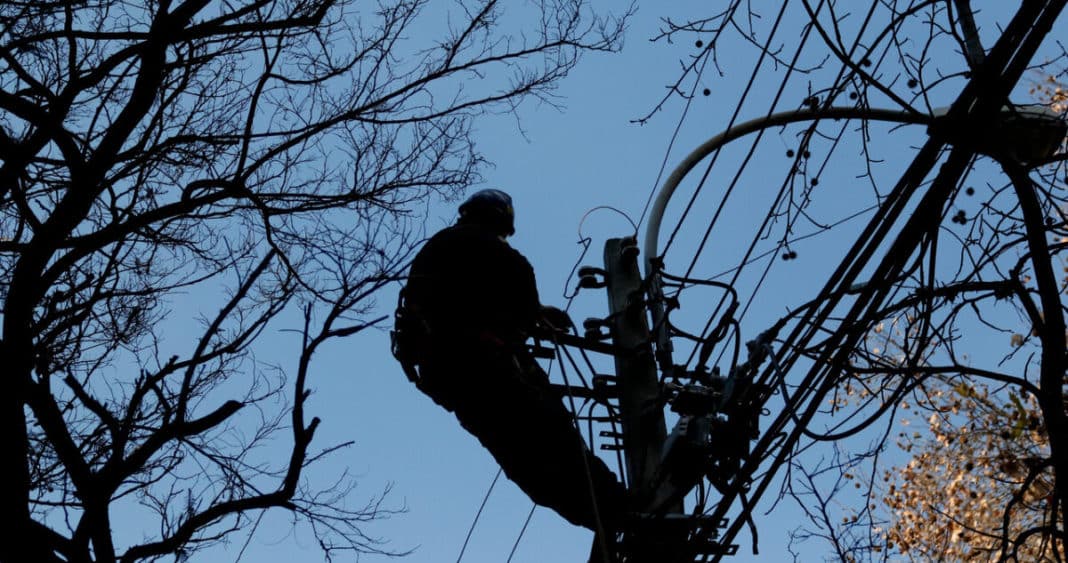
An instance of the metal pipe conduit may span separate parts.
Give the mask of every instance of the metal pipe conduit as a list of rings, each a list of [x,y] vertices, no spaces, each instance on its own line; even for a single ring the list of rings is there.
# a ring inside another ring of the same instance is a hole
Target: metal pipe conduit
[[[817,110],[804,109],[781,112],[744,122],[725,131],[711,138],[692,151],[672,172],[659,191],[650,213],[644,241],[645,265],[646,279],[655,274],[655,262],[659,255],[657,251],[659,231],[668,202],[682,180],[694,167],[706,157],[728,143],[746,135],[771,127],[780,126],[798,122],[825,119],[870,119],[889,122],[930,125],[934,120],[934,116],[890,109],[846,107],[831,107]]]

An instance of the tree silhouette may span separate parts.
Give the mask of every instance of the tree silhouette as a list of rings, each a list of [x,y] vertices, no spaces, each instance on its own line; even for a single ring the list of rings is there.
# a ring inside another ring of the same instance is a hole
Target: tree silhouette
[[[936,373],[923,382],[923,394],[914,398],[909,421],[920,428],[901,428],[896,435],[896,445],[907,454],[907,461],[887,470],[877,491],[888,513],[885,533],[890,546],[914,560],[939,559],[955,561],[997,559],[1002,535],[1018,536],[1028,530],[1043,526],[1053,485],[1048,470],[1032,476],[1029,472],[1049,456],[1049,442],[1035,395],[1021,394],[1018,388],[993,385],[978,378],[961,382]],[[1015,549],[1018,557],[1031,561],[1059,560],[1053,550],[1063,548],[1046,534],[1031,534]],[[1056,112],[1063,112],[1064,91],[1054,74],[1035,81],[1029,91]],[[907,335],[892,329],[884,336],[885,324],[870,336],[877,341],[871,345],[899,351]],[[1035,335],[1024,335],[1025,331],[1009,333],[1003,342],[1007,357],[1026,352],[1020,349]]]
[[[179,560],[249,525],[263,509],[281,508],[312,527],[325,554],[384,550],[359,527],[384,511],[380,496],[352,509],[347,481],[317,487],[302,478],[303,469],[341,445],[311,446],[319,420],[305,410],[315,351],[326,341],[352,335],[372,325],[372,295],[402,269],[418,234],[417,211],[433,196],[450,197],[477,180],[482,160],[472,138],[472,121],[486,112],[509,111],[530,97],[554,104],[553,88],[585,52],[618,49],[625,18],[598,14],[580,0],[547,0],[506,8],[495,1],[445,4],[402,0],[367,5],[349,0],[22,1],[0,1],[0,294],[3,300],[2,354],[7,387],[0,400],[0,446],[5,484],[0,490],[0,561],[135,561],[172,555]],[[269,329],[296,327],[296,352],[283,364],[258,361],[255,346]],[[131,511],[144,527],[118,537],[111,518],[119,508]],[[282,456],[268,454],[267,445],[289,444]],[[182,294],[196,296],[197,306],[182,305]]]

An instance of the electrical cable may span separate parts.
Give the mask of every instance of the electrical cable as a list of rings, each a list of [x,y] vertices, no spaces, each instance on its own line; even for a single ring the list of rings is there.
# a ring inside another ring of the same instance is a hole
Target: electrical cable
[[[877,220],[878,219],[874,218],[873,222],[869,223],[870,224],[875,224]],[[759,496],[759,495],[760,494],[756,495]],[[879,215],[881,215],[880,213]],[[826,293],[825,291],[824,293]],[[763,490],[762,488],[761,490]],[[832,284],[833,286],[833,283]]]
[[[756,297],[758,292],[766,280],[771,268],[773,262],[769,262],[766,266],[762,274],[746,302],[739,316],[739,320],[743,319]],[[833,142],[830,149],[825,156],[822,163],[816,173],[815,177],[819,177],[828,165],[831,157],[844,135],[847,124],[844,123],[837,134],[833,138]],[[857,40],[846,57],[851,57],[859,45],[860,38],[871,21],[874,13],[874,4],[871,11],[870,10],[857,36]],[[802,149],[808,146],[811,138],[816,132],[818,120],[813,122],[803,136],[800,145]],[[845,75],[845,68],[844,65],[834,82],[838,84],[848,83],[850,77]],[[822,7],[822,2],[815,12],[810,7],[807,0],[802,0],[809,14],[812,19],[816,18],[818,13]],[[794,228],[795,219],[789,219],[785,228],[785,232],[792,232]],[[882,35],[880,35],[869,49],[869,55],[881,39]],[[753,244],[743,260],[743,263],[747,261],[755,245],[755,239]],[[841,223],[839,222],[815,232],[825,232],[833,226]],[[890,48],[888,44],[884,51],[884,56],[880,58],[879,63],[880,65],[885,58],[885,53]],[[782,249],[785,240],[774,249],[776,253]],[[804,206],[799,206],[798,211],[798,215],[804,214]],[[919,114],[906,104],[905,108],[918,116]],[[836,90],[841,91],[844,86],[836,86],[831,88],[832,91]],[[772,204],[772,209],[779,206],[779,200]],[[882,116],[882,112],[877,113],[873,113],[871,117]],[[826,104],[829,104],[834,97],[829,95]],[[916,122],[909,119],[905,119],[900,122]],[[793,201],[793,197],[787,200],[781,200],[784,204],[788,201]],[[764,225],[758,230],[758,233],[763,231]],[[785,190],[787,184],[784,182],[783,190]],[[914,8],[905,13],[911,13]],[[799,149],[798,160],[801,156]],[[780,198],[784,192],[780,191]],[[794,238],[795,243],[799,238]],[[812,190],[809,186],[806,190]]]
[[[895,222],[902,208],[903,202],[908,200],[912,192],[904,185],[898,185],[892,193],[901,197],[892,205],[888,205],[873,217],[869,225],[865,230],[865,234],[868,238],[868,245],[855,246],[851,253],[853,258],[842,261],[845,269],[840,268],[832,278],[827,287],[830,288],[837,286],[841,289],[843,283],[850,282],[855,279],[858,268],[850,268],[846,265],[852,260],[858,260],[853,264],[860,263],[866,263],[870,258],[874,248],[880,244],[887,232],[886,226]],[[821,326],[831,313],[834,307],[827,307],[812,316],[806,315],[805,319],[807,322],[800,323],[799,326],[803,326],[807,324],[811,328]],[[825,376],[821,375],[817,377],[813,376],[808,378],[812,383],[817,384],[813,386],[813,391],[808,395],[815,396],[819,396],[820,390],[826,386],[827,381]],[[879,299],[875,294],[880,293],[880,297],[885,296],[887,291],[896,291],[896,289],[888,289],[879,291],[867,292],[864,299],[868,304],[878,303]],[[790,341],[808,342],[811,338],[813,333],[810,329],[807,335],[803,336],[798,332],[791,336]],[[893,259],[897,261],[897,265],[890,263],[889,269],[893,270],[904,266],[904,261],[908,260],[908,255]],[[751,255],[752,247],[747,255],[747,260],[744,260],[742,265],[735,269],[735,279],[742,268],[749,263],[748,258]],[[752,302],[756,295],[756,290],[754,290],[749,299],[743,312],[744,313]],[[761,281],[757,288],[763,285],[763,281],[766,277],[768,269],[765,269],[765,274],[761,277]],[[763,489],[761,488],[754,497],[754,501],[759,498],[762,493]],[[776,204],[769,209],[769,215],[776,212]],[[806,135],[811,135],[815,130],[813,126]],[[795,347],[786,347],[792,350],[800,350],[799,346]],[[859,43],[859,39],[862,34],[858,34],[858,43],[854,45],[854,50]],[[793,438],[787,438],[784,443],[790,443]],[[799,216],[803,213],[803,209],[798,209]],[[800,426],[804,426],[804,423],[796,420]],[[921,236],[920,243],[922,244],[925,238]],[[702,182],[698,189],[705,183],[703,178]],[[824,166],[826,166],[828,160],[824,160]],[[820,294],[826,296],[826,290]],[[813,316],[819,318],[819,320],[813,320]],[[836,139],[841,139],[841,132]],[[908,182],[903,180],[902,184],[907,184]],[[693,200],[691,198],[691,204],[696,198],[696,194]],[[710,322],[716,318],[714,314]],[[774,369],[778,369],[778,364],[776,364]],[[702,240],[702,247],[706,241]],[[673,233],[672,238],[673,240],[675,232]],[[701,253],[695,253],[695,261],[696,255]],[[784,380],[786,376],[781,376]],[[796,412],[791,414],[796,416]],[[770,450],[766,453],[770,455]],[[869,12],[869,21],[871,15]],[[688,206],[687,213],[690,210]],[[643,219],[645,213],[643,210]],[[789,398],[790,397],[786,397],[790,403]],[[706,240],[708,235],[706,232]],[[750,512],[746,509],[746,513]],[[648,208],[648,202],[646,207]]]
[[[761,50],[761,54],[749,78],[741,96],[728,123],[726,130],[730,131],[734,126],[748,97],[752,90],[766,55],[770,49],[771,42],[774,38],[788,6],[790,2],[784,1],[767,40]],[[689,214],[704,184],[721,153],[718,149],[714,154],[698,186],[687,203],[676,225],[668,239],[661,254],[665,254],[672,244],[686,218]],[[798,53],[802,49],[807,38],[807,33],[798,49]],[[730,189],[724,196],[724,199],[730,196]],[[787,74],[787,78],[792,71],[792,65]],[[780,90],[785,89],[785,79]]]
[[[599,504],[587,455],[587,449],[583,442],[583,451],[580,452],[592,506],[593,515],[596,528],[595,533],[595,541],[599,542],[604,563],[610,563],[608,545]],[[566,371],[563,367],[563,362],[560,362],[560,371],[567,389],[567,395],[573,416],[576,412],[574,397],[570,390],[570,385]],[[578,426],[577,420],[573,418],[574,427],[581,437],[581,430]],[[556,348],[559,349],[559,343]]]
[[[695,264],[710,235],[711,231],[718,219],[727,199],[730,195],[740,178],[741,173],[745,169],[761,139],[762,131],[761,132],[751,146],[740,169],[735,175],[727,191],[723,197],[723,199],[712,221],[707,228],[704,236],[698,250],[695,254],[687,270],[686,276],[690,275]],[[792,60],[776,94],[771,104],[771,108],[768,112],[773,112],[781,97],[800,56],[802,50],[807,43],[811,30],[811,25],[805,32]],[[757,234],[748,251],[747,256],[751,254],[761,233],[774,212],[774,208],[778,206],[786,189],[789,185],[789,176],[780,190],[779,195],[776,200],[772,205],[760,229],[758,229]],[[691,203],[696,197],[697,193],[703,186],[711,170],[714,160],[709,165],[704,174],[693,197],[691,199]],[[858,39],[851,50],[851,54],[856,49],[859,44],[859,39],[872,17],[872,12],[870,11],[866,19],[861,31],[858,35]],[[812,133],[815,129],[815,123],[809,129],[804,138],[807,139],[811,137]],[[681,218],[680,223],[676,225],[673,235],[673,237],[681,226]],[[835,82],[840,81],[844,72],[843,68]],[[816,8],[817,12],[822,10],[823,2],[821,1],[820,5]],[[803,140],[801,144],[807,144],[807,140]],[[664,253],[668,249],[666,244]],[[796,167],[791,172],[791,177]],[[722,303],[716,309],[717,312]],[[827,104],[831,101],[829,97]],[[799,152],[798,159],[801,157]],[[692,361],[692,354],[691,357],[689,361]],[[736,281],[736,279],[731,282]]]
[[[758,128],[756,138],[751,145],[740,169],[734,175],[719,204],[691,261],[683,277],[689,277],[715,225],[718,221],[744,170],[750,161],[763,136],[764,128]],[[784,2],[753,71],[724,133],[724,138],[729,138],[734,128],[742,107],[754,84],[771,42],[775,36],[788,4]],[[647,249],[647,253],[658,252],[658,257],[665,255],[677,235],[707,180],[721,153],[721,144],[714,148],[712,157],[662,251],[658,249]],[[810,29],[806,29],[796,50],[793,58],[772,102],[766,119],[774,115],[774,110],[783,93],[810,35]],[[714,319],[718,317],[725,300],[721,297],[702,333],[706,333]],[[697,348],[694,348],[684,365],[689,365],[694,359]],[[750,246],[749,255],[759,240],[755,237]],[[763,224],[770,220],[771,209]],[[730,283],[732,286],[737,279],[737,273]],[[757,233],[758,238],[764,226]]]
[[[782,6],[761,52],[759,59],[756,63],[734,112],[728,123],[726,135],[730,134],[738,118],[748,96],[752,90],[765,58],[770,51],[770,45],[776,35],[789,2],[783,2]],[[696,189],[684,209],[663,250],[659,255],[654,257],[652,252],[647,250],[650,256],[650,260],[663,256],[671,245],[677,235],[682,224],[690,212],[721,152],[717,147]],[[808,37],[807,29],[796,52],[795,57],[789,66],[789,70],[780,87],[776,100],[772,105],[772,112],[796,64],[797,59]],[[694,257],[695,261],[706,243],[710,232],[724,207],[721,202]],[[724,196],[724,203],[732,192],[740,176],[740,170]],[[711,315],[709,323],[718,316],[723,303],[722,297]],[[763,134],[763,130],[761,130],[746,159],[746,163],[752,155],[759,140]],[[686,272],[686,278],[692,273],[693,262]],[[692,362],[694,356],[692,352],[686,364]],[[659,217],[656,222],[658,229]],[[695,346],[694,351],[698,350]]]
[[[635,234],[644,220],[659,186],[668,162],[669,157],[694,100],[697,88],[700,83],[708,62],[712,58],[713,50],[718,38],[727,25],[723,25],[716,31],[700,56],[704,58],[694,77],[694,82],[689,94],[684,97],[685,101],[683,109],[665,151],[661,164],[635,228]],[[729,21],[733,19],[735,13],[741,5],[741,1],[737,0],[722,13],[723,21]]]
[[[751,160],[765,130],[761,129],[751,145],[739,169],[734,175],[732,181],[723,197],[712,221],[706,229],[699,246],[686,271],[685,277],[690,276],[719,216],[734,188],[739,181],[743,172]],[[774,201],[770,207],[748,248],[742,262],[746,262],[753,253],[762,233],[774,216],[775,210],[784,199],[785,194],[797,169],[795,165],[785,179]],[[805,31],[781,83],[771,103],[768,116],[772,115],[783,95],[794,68],[811,34],[812,26],[808,26]],[[863,34],[873,15],[875,7],[874,4],[867,15],[851,51],[855,51]],[[801,145],[806,146],[819,122],[819,114],[809,127],[802,139]],[[753,290],[745,309],[747,310],[770,270],[769,262],[759,283]],[[711,171],[711,162],[698,186],[697,191],[701,189]],[[822,0],[811,17],[815,18],[825,5]],[[741,274],[739,269],[729,283],[733,285]],[[834,82],[840,82],[845,72],[843,68]],[[714,319],[710,319],[702,333],[706,333]],[[722,299],[715,309],[717,314],[722,304]],[[803,153],[799,151],[796,157],[799,161]],[[829,96],[826,104],[828,110],[831,99]],[[686,363],[693,361],[692,352]],[[677,231],[681,224],[676,226]],[[781,246],[776,248],[777,253]]]
[[[537,507],[537,503],[531,503],[533,504],[515,541],[508,556],[506,563],[511,563],[513,557],[517,550],[519,544],[524,535],[525,532]]]
[[[589,249],[592,242],[592,238],[583,234],[583,227],[587,219],[596,211],[605,210],[613,211],[626,219],[636,233],[639,227],[629,215],[616,207],[605,205],[600,205],[589,209],[584,213],[579,222],[578,229],[578,234],[579,238],[578,242],[583,248],[578,258],[572,268],[566,279],[568,280],[572,279],[579,268]],[[576,285],[575,291],[569,294],[567,288],[566,280],[563,296],[569,303],[565,311],[570,307],[571,302],[578,294],[580,287]]]
[[[497,482],[503,471],[502,469],[498,468],[497,472],[484,496],[482,501],[471,524],[464,541],[456,561],[456,563],[460,563],[481,514],[486,505],[491,494]]]
[[[755,298],[760,286],[762,285],[767,278],[772,263],[769,262],[765,269],[752,293],[738,318],[742,318],[746,312],[747,313],[752,303]],[[835,138],[835,143],[831,146],[836,146],[837,142],[842,136],[845,129],[845,125],[840,131],[839,129],[839,133]],[[814,130],[814,126],[806,131],[806,138],[811,136]],[[709,319],[709,323],[707,324],[704,332],[707,333],[708,327],[711,325],[713,318]],[[830,154],[824,161],[822,166],[826,167],[830,157]],[[781,248],[782,244],[773,251],[777,252]],[[788,233],[792,228],[788,224],[787,229]],[[799,214],[803,214],[803,209],[799,210]],[[822,230],[816,232],[826,232],[826,228]],[[743,263],[749,263],[748,257]],[[726,350],[722,349],[720,354],[722,355]],[[779,203],[772,204],[772,210],[777,204]],[[835,224],[842,223],[840,222]],[[869,17],[870,19],[870,12]],[[763,231],[763,229],[760,230]],[[734,363],[731,364],[734,365]]]
[[[824,371],[827,366],[838,365],[837,358],[823,357],[834,352],[841,356],[851,348],[851,336],[836,330],[834,343],[830,344],[798,387],[802,389],[813,389],[813,400],[801,415],[800,424],[795,426],[777,448],[777,453],[765,477],[760,480],[751,491],[752,499],[759,499],[769,485],[777,467],[781,466],[802,434],[802,429],[815,414],[819,406],[819,398],[825,396],[833,384]],[[941,198],[945,188],[941,186],[948,179],[959,175],[967,161],[961,158],[969,155],[967,151],[954,150],[936,179],[933,188],[927,192],[918,208],[928,212],[914,214],[872,276],[873,279],[888,279],[907,250],[914,247],[911,230],[916,221],[931,223],[926,215],[930,213],[934,202],[927,202],[931,198]],[[922,156],[940,152],[941,143],[937,140],[930,140],[899,183],[899,188],[918,185],[912,179],[921,170],[929,170],[934,160],[925,160]],[[877,306],[883,293],[880,288],[864,289],[846,318],[854,319],[864,316],[863,309],[869,306]],[[826,294],[836,284],[848,283],[854,279],[860,266],[842,266],[849,269],[842,278],[835,277],[820,295]],[[752,451],[756,456],[771,455],[765,435]],[[874,251],[870,243],[866,250],[859,252],[860,264],[864,264]],[[731,537],[738,531],[739,525],[737,521],[727,529],[726,536]],[[817,316],[826,318],[832,305],[823,308]],[[781,416],[771,426],[779,428],[784,421]],[[885,228],[873,233],[869,230],[873,236],[885,235]],[[796,328],[790,342],[803,331]],[[922,234],[927,232],[926,225],[921,225]],[[942,212],[941,206],[937,206],[938,211]],[[812,324],[820,324],[822,320]]]

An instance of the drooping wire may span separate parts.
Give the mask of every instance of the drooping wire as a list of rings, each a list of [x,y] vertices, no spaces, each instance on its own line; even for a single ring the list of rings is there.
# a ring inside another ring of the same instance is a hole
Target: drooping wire
[[[566,346],[558,346],[557,349],[558,354],[562,352],[566,357],[579,378],[583,381],[583,385],[587,385],[579,367],[574,357]],[[627,486],[626,474],[621,452],[617,449],[616,454],[617,469],[621,484],[626,488]],[[616,425],[617,414],[610,404],[604,403],[599,403],[607,410],[609,415],[611,432],[618,435],[619,430]],[[591,372],[595,372],[593,366],[584,350],[580,349],[581,354]],[[591,417],[589,433],[591,445],[593,442],[592,419]]]
[[[586,221],[594,212],[605,210],[614,212],[626,219],[636,233],[638,228],[634,220],[626,213],[615,207],[605,205],[601,205],[589,209],[584,213],[579,222],[577,231],[579,239],[578,244],[582,246],[582,250],[566,279],[570,280],[575,278],[575,274],[580,267],[587,254],[592,243],[592,237],[588,236],[583,233],[583,228]],[[567,286],[568,281],[565,281],[563,296],[568,302],[568,308],[580,289],[576,284],[574,291],[569,293]]]
[[[591,208],[584,213],[579,222],[577,232],[582,250],[566,279],[573,279],[588,252],[593,238],[583,233],[583,228],[587,219],[595,212],[605,210],[617,213],[629,222],[632,228],[637,231],[637,224],[627,213],[613,206],[602,205]],[[585,379],[579,366],[569,349],[554,342],[556,346],[556,357],[563,353],[570,363],[581,383],[584,387],[589,387],[590,383]],[[573,292],[568,292],[566,281],[563,296],[566,300],[565,312],[569,311],[581,288],[577,283]],[[585,350],[580,348],[579,353],[590,373],[597,374],[596,369]],[[625,474],[623,466],[622,454],[616,449],[616,459],[621,482],[626,486]],[[612,433],[617,432],[613,411],[610,404],[602,404],[609,411],[609,418],[613,419],[611,423]],[[579,410],[572,405],[572,414],[577,420],[580,415]],[[592,419],[591,413],[591,428],[589,432],[589,442],[593,444]],[[571,329],[577,332],[578,328],[572,323]],[[550,371],[555,358],[550,361]],[[593,405],[589,408],[592,413]]]
[[[573,279],[576,272],[580,267],[587,254],[592,243],[592,239],[588,237],[582,237],[580,232],[580,238],[577,243],[583,247],[571,271],[567,277],[567,280]],[[580,288],[577,284],[573,292],[569,293],[567,285],[567,281],[565,281],[564,288],[562,295],[567,302],[567,306],[565,311],[569,308],[572,301],[578,295]]]
[[[470,539],[476,526],[480,516],[487,503],[492,492],[503,471],[502,469],[498,468],[497,472],[484,496],[482,501],[470,526],[460,551],[457,558],[456,563],[460,563],[467,547]]]
[[[537,508],[537,504],[533,504],[515,541],[507,558],[506,563],[511,563],[513,557],[517,550],[518,546],[524,535],[531,520],[533,514]]]

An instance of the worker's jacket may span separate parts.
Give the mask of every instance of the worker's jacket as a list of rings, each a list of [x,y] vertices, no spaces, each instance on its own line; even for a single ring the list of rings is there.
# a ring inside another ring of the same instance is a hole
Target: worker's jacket
[[[546,374],[522,349],[527,335],[534,329],[541,311],[532,267],[524,257],[486,229],[473,225],[458,225],[444,229],[429,240],[413,261],[399,312],[393,350],[411,379],[435,402],[454,413],[462,425],[488,449],[508,476],[537,503],[551,508],[573,523],[595,530],[622,512],[626,494],[607,465],[588,449],[574,425],[574,419],[549,386]],[[411,352],[398,354],[398,349],[406,349]]]
[[[497,339],[505,348],[518,349],[537,322],[540,307],[533,268],[521,254],[487,229],[477,225],[455,225],[445,229],[430,238],[414,259],[405,291],[406,304],[425,322],[435,346],[463,345],[487,339]]]

